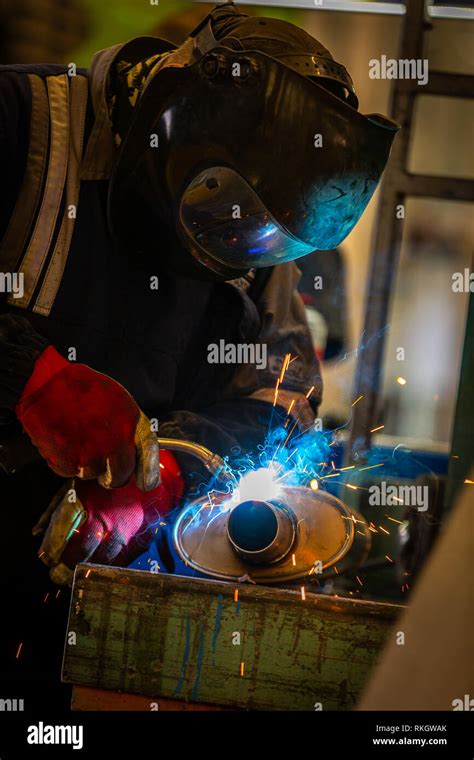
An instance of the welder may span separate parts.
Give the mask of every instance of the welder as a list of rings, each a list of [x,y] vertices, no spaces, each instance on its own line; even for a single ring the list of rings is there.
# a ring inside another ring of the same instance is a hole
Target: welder
[[[317,40],[288,22],[245,16],[231,4],[219,5],[179,47],[153,37],[139,38],[97,53],[89,70],[54,65],[0,66],[0,152],[2,167],[0,222],[0,271],[20,276],[21,287],[1,295],[0,334],[0,406],[2,410],[2,493],[3,533],[7,546],[1,555],[18,587],[32,585],[35,571],[25,553],[33,522],[43,538],[39,554],[57,584],[68,583],[78,561],[126,565],[147,548],[156,526],[200,477],[195,460],[159,450],[156,435],[195,441],[224,456],[260,445],[273,415],[290,411],[300,430],[311,426],[321,400],[321,376],[297,287],[299,274],[295,260],[317,250],[333,250],[350,233],[373,195],[387,161],[397,126],[381,115],[362,116],[350,75]],[[266,367],[208,362],[208,346],[266,344]],[[292,357],[275,403],[275,385],[288,354]]]

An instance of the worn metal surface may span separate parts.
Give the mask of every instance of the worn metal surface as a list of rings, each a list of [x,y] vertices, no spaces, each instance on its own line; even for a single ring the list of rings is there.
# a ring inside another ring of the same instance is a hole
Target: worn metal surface
[[[397,606],[306,593],[305,601],[300,592],[187,578],[91,565],[79,565],[76,573],[66,642],[76,639],[76,644],[66,643],[62,679],[80,685],[152,696],[251,709],[276,710],[313,710],[317,702],[326,710],[352,709],[390,632],[391,624],[402,608]]]
[[[181,712],[198,711],[202,712],[215,711],[228,711],[234,708],[187,702],[174,699],[155,697],[148,697],[126,693],[81,686],[74,686],[72,692],[71,709],[75,711],[132,712]]]

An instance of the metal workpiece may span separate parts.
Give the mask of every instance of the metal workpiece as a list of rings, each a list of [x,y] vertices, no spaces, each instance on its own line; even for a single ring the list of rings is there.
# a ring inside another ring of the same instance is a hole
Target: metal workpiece
[[[194,501],[185,508],[179,516],[173,529],[173,543],[182,560],[190,567],[207,576],[234,582],[244,579],[257,584],[281,584],[312,576],[324,578],[324,571],[330,569],[344,570],[359,567],[368,555],[371,543],[371,534],[363,517],[353,512],[342,501],[323,491],[316,492],[304,487],[284,487],[277,501],[269,502],[238,502],[238,493],[230,497],[218,494],[211,501],[205,496]]]
[[[244,561],[258,565],[271,564],[279,561],[288,555],[294,544],[297,534],[297,523],[294,513],[281,503],[269,501],[259,501],[253,500],[242,502],[232,510],[227,525],[227,536],[235,551]]]

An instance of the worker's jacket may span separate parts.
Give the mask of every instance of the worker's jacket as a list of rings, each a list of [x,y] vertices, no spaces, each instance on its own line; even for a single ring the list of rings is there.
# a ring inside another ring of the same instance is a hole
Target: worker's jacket
[[[167,249],[153,238],[143,250],[123,250],[112,242],[106,211],[109,182],[117,151],[112,138],[106,95],[109,68],[123,50],[136,59],[162,50],[160,40],[143,38],[98,53],[89,72],[55,65],[0,66],[0,255],[1,289],[0,324],[0,407],[12,411],[35,361],[28,365],[31,328],[68,358],[108,374],[125,386],[148,416],[158,419],[162,435],[194,439],[225,455],[238,445],[249,450],[262,442],[271,417],[275,425],[279,410],[284,416],[294,399],[291,412],[302,426],[310,425],[320,400],[321,381],[302,302],[296,290],[300,272],[292,262],[258,272],[250,285],[247,280],[217,283],[197,281],[171,274],[166,267]],[[6,326],[5,311],[24,317]],[[253,354],[257,343],[265,348],[266,354]],[[283,375],[282,368],[288,353],[292,359]],[[23,275],[23,290],[15,277],[14,273]],[[278,377],[284,378],[275,393]]]

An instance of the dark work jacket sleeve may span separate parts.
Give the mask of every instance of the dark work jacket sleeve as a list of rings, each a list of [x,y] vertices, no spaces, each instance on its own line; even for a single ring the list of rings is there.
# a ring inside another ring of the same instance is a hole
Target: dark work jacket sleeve
[[[267,433],[286,420],[288,413],[296,432],[308,429],[313,425],[322,396],[322,383],[319,365],[306,319],[304,307],[297,290],[299,271],[294,263],[274,267],[265,287],[255,302],[260,318],[260,333],[257,340],[266,348],[266,367],[253,364],[237,365],[232,378],[225,390],[222,401],[198,412],[175,411],[160,422],[160,436],[191,440],[202,444],[221,456],[236,457],[243,453],[258,454],[258,447],[265,444]],[[187,456],[179,456],[185,475],[197,481],[204,473],[198,462]],[[287,355],[292,361],[283,373]]]
[[[10,73],[2,73],[0,79],[0,234],[1,240],[9,222],[22,181],[27,155],[28,137],[28,129],[30,106],[28,95],[28,86],[26,78]]]
[[[0,407],[13,410],[21,395],[22,391],[33,371],[36,360],[50,342],[36,332],[25,317],[8,314],[0,314]]]

